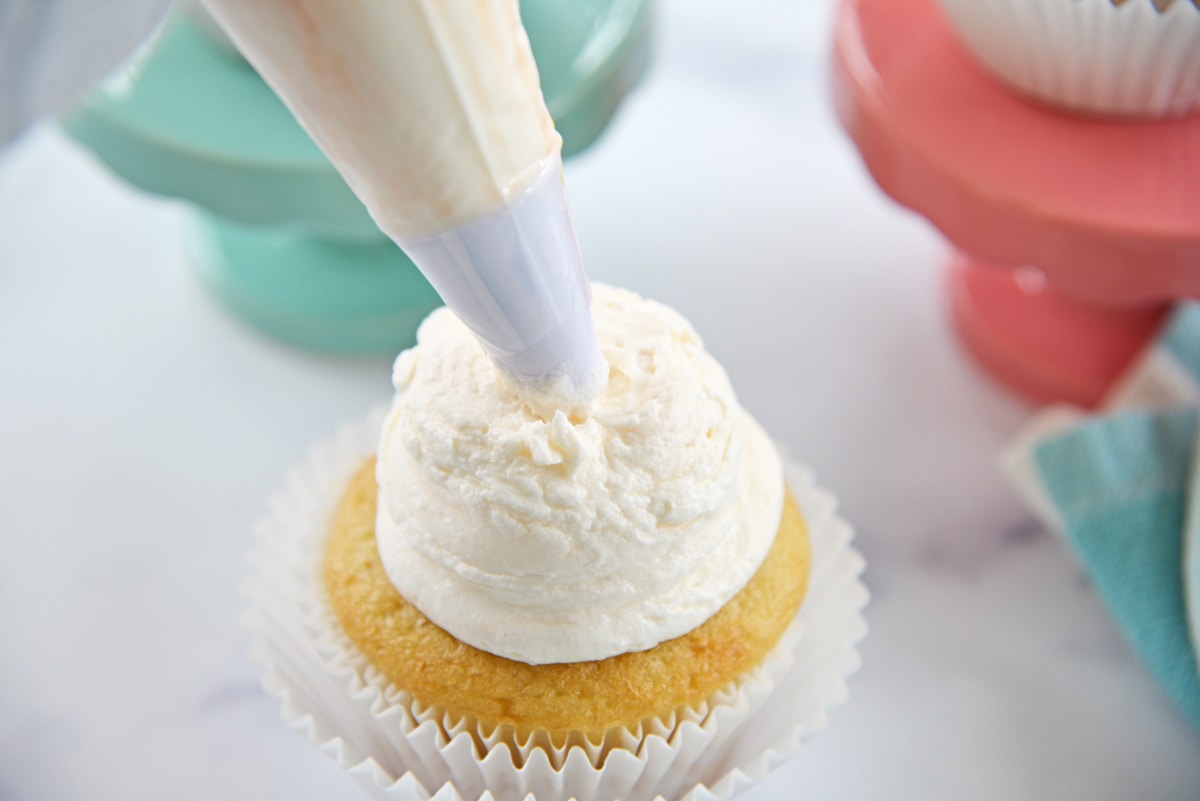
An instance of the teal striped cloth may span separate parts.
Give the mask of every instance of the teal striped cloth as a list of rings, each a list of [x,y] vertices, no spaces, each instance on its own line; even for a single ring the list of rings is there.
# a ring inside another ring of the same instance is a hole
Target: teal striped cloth
[[[1117,394],[1116,407],[1093,416],[1081,417],[1064,431],[1037,438],[1028,445],[1026,484],[1032,477],[1043,513],[1062,529],[1127,640],[1188,720],[1200,730],[1200,472],[1197,413],[1200,408],[1200,304],[1181,304],[1173,313],[1152,350],[1141,359]]]

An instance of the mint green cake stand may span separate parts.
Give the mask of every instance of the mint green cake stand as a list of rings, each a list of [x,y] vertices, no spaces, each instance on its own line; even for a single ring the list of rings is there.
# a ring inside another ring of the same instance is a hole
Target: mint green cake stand
[[[306,347],[352,353],[392,353],[412,344],[417,323],[441,300],[403,253],[379,232],[363,206],[278,99],[245,61],[221,48],[183,16],[177,15],[144,53],[64,121],[65,129],[125,180],[149,192],[184,199],[195,207],[187,250],[204,284],[242,318],[269,334]],[[578,153],[595,141],[646,67],[650,43],[651,0],[522,0],[522,14],[539,68],[548,107],[564,140],[564,156]]]

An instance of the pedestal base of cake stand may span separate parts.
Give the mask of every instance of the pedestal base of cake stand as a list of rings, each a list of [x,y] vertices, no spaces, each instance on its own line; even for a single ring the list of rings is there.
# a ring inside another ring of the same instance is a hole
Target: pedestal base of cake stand
[[[198,211],[193,218],[187,244],[191,262],[204,286],[239,317],[271,336],[305,347],[329,352],[394,355],[397,350],[415,345],[415,332],[421,320],[442,301],[404,252],[382,235],[355,238],[321,235],[296,229],[268,228],[234,223]]]
[[[952,323],[961,342],[980,365],[1007,386],[1036,403],[1065,402],[1088,408],[1096,406],[1113,383],[1155,336],[1170,306],[1166,303],[1136,308],[1106,308],[1077,302],[1054,288],[1037,268],[1009,269],[979,262],[960,252],[951,256],[945,272]]]

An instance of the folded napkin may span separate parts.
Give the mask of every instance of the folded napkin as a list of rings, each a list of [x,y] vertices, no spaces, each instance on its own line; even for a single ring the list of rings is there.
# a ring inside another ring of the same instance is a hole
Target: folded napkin
[[[1066,537],[1128,641],[1191,723],[1200,730],[1200,460],[1197,456],[1200,403],[1200,305],[1186,302],[1175,309],[1154,345],[1135,364],[1093,416],[1069,407],[1052,407],[1038,416],[1006,455],[1006,466],[1019,492],[1046,524]]]

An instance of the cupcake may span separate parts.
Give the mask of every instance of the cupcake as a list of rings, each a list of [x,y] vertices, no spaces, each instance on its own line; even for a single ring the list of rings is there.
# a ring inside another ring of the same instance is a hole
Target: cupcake
[[[417,346],[399,356],[394,367],[395,400],[381,425],[316,457],[311,472],[278,504],[257,555],[250,620],[269,688],[284,698],[287,716],[381,797],[427,797],[449,785],[451,797],[538,798],[680,798],[702,786],[728,795],[763,774],[823,724],[824,708],[844,692],[843,678],[858,664],[854,644],[863,635],[861,561],[848,547],[849,529],[832,514],[831,498],[784,464],[770,438],[738,404],[724,372],[678,313],[628,292],[597,285],[593,310],[598,339],[609,366],[607,389],[584,409],[536,412],[497,369],[468,329],[446,309],[435,312],[420,327]],[[373,436],[374,456],[361,453]]]
[[[1003,83],[1030,97],[1063,109],[1093,114],[1158,118],[1188,114],[1200,107],[1200,0],[939,0],[957,35],[980,64]]]

